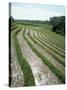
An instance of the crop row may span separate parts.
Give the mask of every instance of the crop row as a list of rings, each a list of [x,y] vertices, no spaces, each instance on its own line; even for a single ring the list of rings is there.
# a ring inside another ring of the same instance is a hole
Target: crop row
[[[38,51],[28,39],[27,37],[26,39],[25,33],[26,29],[23,33],[23,36],[25,40],[26,40],[30,47],[41,59],[43,61],[54,73],[56,75],[63,81],[61,82],[65,82],[65,77],[60,71],[60,70],[55,67],[54,66],[51,62],[44,57],[41,52]],[[30,39],[31,38],[36,44],[37,42],[32,39],[30,35],[28,35]]]
[[[38,43],[38,45],[45,49],[45,50],[49,52],[49,54],[55,58],[58,62],[65,66],[65,64],[63,58],[62,58],[57,55],[56,56],[56,52],[55,54],[51,49],[48,48],[50,47],[45,46],[47,45],[43,43],[45,42],[41,42],[43,41],[38,39],[40,38],[38,38],[34,36],[35,37],[29,36],[34,42]],[[36,40],[35,41],[35,39],[36,39]],[[41,43],[41,44],[40,45],[40,43]]]
[[[65,57],[64,53],[61,51],[60,51],[52,45],[51,46],[50,42],[45,39],[42,38],[40,34],[40,37],[38,32],[37,31],[38,37],[38,38],[44,42],[45,42],[46,46],[56,53],[63,57]]]
[[[38,31],[46,36],[49,41],[53,44],[64,50],[65,48],[64,41],[65,43],[64,39],[64,36],[62,36],[50,31],[51,30],[43,29],[39,29],[38,27],[37,31]]]
[[[64,50],[59,47],[58,46],[51,43],[50,40],[46,39],[48,38],[44,36],[44,34],[37,32],[38,33],[38,37],[45,41],[46,43],[50,44],[50,46],[54,47],[56,49],[60,52],[64,54]],[[39,34],[40,34],[40,35],[39,36]]]
[[[34,78],[32,72],[32,71],[29,64],[28,63],[25,59],[21,51],[21,49],[18,41],[16,37],[18,36],[16,35],[20,33],[18,32],[20,32],[22,28],[20,27],[18,30],[16,27],[14,34],[13,33],[13,38],[15,46],[17,56],[19,64],[21,68],[21,71],[22,69],[24,76],[23,74],[24,78],[24,86],[34,86],[35,84]]]

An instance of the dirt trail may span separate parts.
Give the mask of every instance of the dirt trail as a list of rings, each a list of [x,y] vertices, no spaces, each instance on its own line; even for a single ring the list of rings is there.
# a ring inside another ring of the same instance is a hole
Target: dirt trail
[[[32,70],[33,76],[34,76],[36,85],[41,86],[39,85],[44,85],[57,84],[61,84],[62,83],[53,73],[48,67],[48,66],[45,65],[42,61],[31,49],[24,38],[23,39],[22,33],[23,29],[18,35],[17,38],[20,45],[21,50],[25,58],[29,64]],[[29,30],[26,30],[26,34],[28,31]],[[28,38],[27,35],[26,37]]]
[[[20,87],[24,85],[24,82],[23,73],[20,68],[16,54],[14,43],[12,36],[11,39],[11,75],[12,79],[11,83],[11,87]]]

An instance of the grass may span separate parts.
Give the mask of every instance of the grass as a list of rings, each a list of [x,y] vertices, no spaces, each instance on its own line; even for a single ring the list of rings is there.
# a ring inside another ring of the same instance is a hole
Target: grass
[[[43,43],[44,47],[48,47],[46,48],[50,49],[50,52],[54,52],[52,53],[56,56],[58,56],[58,55],[63,59],[64,57],[65,56],[61,54],[56,50],[43,41],[35,36],[34,36],[36,40],[38,40],[42,45]],[[65,60],[63,60],[61,60],[63,61]],[[59,54],[60,54],[61,55],[59,55]],[[60,58],[59,57],[59,59],[60,59]]]
[[[46,47],[44,45],[43,46],[41,42],[41,45],[38,41],[37,43],[37,39],[36,41],[32,36],[29,35],[30,38],[33,42],[38,44],[39,46],[48,51],[48,53],[54,57],[58,62],[65,66],[64,60],[61,60],[61,58],[57,57],[55,53],[54,53]]]
[[[39,39],[43,42],[44,42],[45,45],[53,51],[63,57],[65,57],[64,53],[61,52],[55,48],[56,47],[51,46],[50,42],[46,42],[48,41],[42,38],[38,35],[38,39]],[[37,37],[35,36],[34,36],[35,38]],[[37,32],[37,34],[38,34],[38,33]]]
[[[65,48],[65,46],[64,41],[65,43],[64,38],[65,40],[64,36],[62,36],[53,32],[49,30],[44,28],[45,29],[39,28],[37,30],[46,36],[50,42],[64,50]]]
[[[14,25],[18,25],[14,22],[11,22],[11,27],[16,26]]]
[[[49,44],[56,49],[63,54],[64,54],[64,50],[63,50],[50,42],[47,38],[44,37],[44,34],[43,34],[39,32],[36,33],[38,33],[38,37],[42,39],[44,41]],[[39,36],[39,34],[40,34],[40,35]]]
[[[64,84],[65,82],[65,76],[59,71],[61,70],[59,70],[55,67],[54,66],[54,65],[43,56],[32,44],[28,39],[27,37],[26,39],[25,32],[24,30],[23,35],[24,39],[25,39],[30,47],[41,59],[44,63],[45,64],[51,69],[53,73],[59,77]]]
[[[17,24],[13,26],[12,25],[11,30],[17,29],[15,28],[18,28],[18,25]]]
[[[20,29],[16,31],[13,35],[14,42],[16,50],[18,61],[22,71],[23,71],[24,77],[24,86],[34,86],[35,85],[35,81],[33,76],[32,71],[29,64],[28,63],[25,59],[23,55],[22,54],[20,46],[18,41],[16,37],[19,32],[20,32],[21,28]]]

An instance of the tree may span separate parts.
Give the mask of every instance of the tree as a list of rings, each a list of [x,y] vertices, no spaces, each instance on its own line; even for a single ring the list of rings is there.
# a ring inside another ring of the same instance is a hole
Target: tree
[[[50,20],[50,24],[54,25],[53,26],[52,31],[58,33],[62,34],[63,36],[65,33],[65,16],[62,16],[58,17],[51,17]]]

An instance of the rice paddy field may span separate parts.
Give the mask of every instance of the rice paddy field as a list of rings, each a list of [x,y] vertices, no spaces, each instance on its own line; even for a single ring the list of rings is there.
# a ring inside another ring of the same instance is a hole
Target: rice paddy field
[[[11,82],[11,86],[13,87],[18,86],[16,87],[21,86],[38,86],[49,85],[53,85],[64,84],[65,82],[65,37],[55,33],[51,31],[52,26],[50,25],[46,25],[46,24],[41,26],[35,25],[37,26],[29,25],[25,25],[16,23],[12,23],[11,28],[11,79],[12,77]]]

